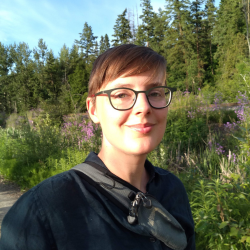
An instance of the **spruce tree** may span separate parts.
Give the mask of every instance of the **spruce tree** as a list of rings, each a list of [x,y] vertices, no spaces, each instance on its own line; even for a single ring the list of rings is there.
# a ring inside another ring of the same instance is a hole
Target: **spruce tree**
[[[120,16],[119,14],[117,20],[116,18],[116,23],[114,26],[114,33],[112,36],[115,38],[111,41],[113,42],[113,46],[117,46],[122,44],[126,44],[129,43],[132,36],[130,28],[129,20],[126,17],[127,13],[127,9],[126,8]]]
[[[96,53],[96,46],[95,48],[97,36],[94,36],[93,32],[92,31],[92,27],[87,24],[89,23],[85,22],[84,27],[82,33],[79,33],[80,37],[80,40],[75,40],[75,42],[78,46],[80,48],[81,52],[88,63],[90,61]]]
[[[100,43],[99,50],[99,54],[101,54],[106,51],[106,50],[110,48],[110,46],[109,39],[107,34],[105,34],[104,38],[102,35],[101,38],[100,42],[99,45]]]
[[[163,42],[165,37],[166,31],[168,28],[169,20],[168,20],[166,12],[161,9],[158,10],[160,11],[156,14],[155,15],[154,20],[154,24],[153,37],[150,44],[150,47],[154,50],[160,54],[164,55],[164,47]]]
[[[166,59],[168,63],[167,72],[167,81],[169,86],[174,86],[179,88],[182,90],[188,90],[190,86],[189,81],[188,69],[189,65],[189,51],[193,49],[190,48],[190,44],[187,39],[190,33],[190,27],[189,29],[190,21],[190,13],[189,8],[190,4],[188,0],[166,0],[166,14],[168,18],[167,21],[171,23],[171,24],[166,31],[165,36],[163,43],[165,49],[164,54]]]
[[[40,98],[41,99],[45,99],[48,97],[46,93],[47,93],[45,89],[45,76],[44,69],[47,58],[48,53],[48,49],[46,43],[42,40],[44,39],[39,39],[38,43],[38,47],[36,47],[33,49],[33,53],[35,61],[35,65],[36,69],[35,70],[36,74],[37,82],[39,85],[39,90],[38,94]]]
[[[4,46],[5,45],[0,42],[0,112],[4,112],[8,113],[11,112],[11,107],[9,104],[10,93],[8,88],[9,88],[10,81],[11,79],[9,74],[11,70],[12,64],[12,58],[10,58],[9,52],[9,48],[8,46]]]
[[[234,92],[238,91],[235,89],[239,89],[239,82],[233,80],[237,74],[237,70],[236,66],[248,53],[246,37],[246,25],[244,21],[244,13],[242,7],[241,2],[236,1],[232,0],[223,0],[220,4],[218,12],[218,16],[216,22],[214,30],[214,43],[216,43],[217,49],[214,57],[218,64],[216,72],[216,83],[217,89],[223,92],[228,101],[232,101],[235,96]]]
[[[19,43],[18,45],[14,44],[10,49],[10,56],[12,57],[13,63],[10,74],[11,80],[10,78],[10,83],[9,87],[11,99],[12,107],[13,112],[19,112],[24,111],[32,107],[36,104],[37,98],[36,94],[37,90],[34,77],[34,65],[32,61],[31,56],[32,51],[29,48],[28,44],[24,43]]]
[[[213,77],[215,73],[215,68],[214,59],[213,57],[216,50],[216,46],[214,46],[213,41],[213,29],[215,25],[216,15],[216,8],[214,4],[215,0],[207,0],[205,4],[204,18],[205,34],[206,32],[205,39],[205,45],[207,49],[206,54],[207,59],[207,63],[205,66],[207,77],[206,77],[210,82],[213,81]]]
[[[143,32],[146,39],[146,46],[149,47],[151,43],[154,39],[154,35],[155,23],[156,15],[153,10],[153,8],[151,4],[151,0],[141,0],[141,4],[140,5],[142,8],[142,15],[140,15],[140,19],[142,20],[142,24],[141,28]]]
[[[146,36],[144,32],[143,26],[141,25],[139,25],[137,29],[135,40],[134,44],[135,43],[137,45],[141,46],[145,46],[146,42]]]
[[[60,67],[58,59],[55,58],[53,53],[51,49],[49,53],[48,51],[48,54],[45,67],[45,79],[46,89],[48,96],[48,97],[52,103],[56,103],[61,91],[61,84],[62,84],[61,80]],[[63,57],[68,55],[66,54],[63,55],[62,50],[61,51],[60,56],[62,61]]]
[[[189,55],[190,61],[189,65],[192,67],[189,67],[189,81],[192,85],[192,91],[195,91],[196,87],[202,87],[202,84],[204,76],[204,70],[205,48],[205,35],[204,22],[203,20],[204,16],[204,12],[202,9],[202,7],[204,0],[194,0],[192,3],[190,8],[191,12],[190,25],[191,31],[188,35],[187,39],[188,39],[191,46],[190,48]]]

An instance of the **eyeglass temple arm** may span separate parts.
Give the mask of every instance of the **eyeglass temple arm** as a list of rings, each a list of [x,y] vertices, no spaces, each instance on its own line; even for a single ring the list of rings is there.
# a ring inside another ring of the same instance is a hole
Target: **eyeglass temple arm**
[[[167,87],[173,92],[177,91],[177,88],[173,87]]]

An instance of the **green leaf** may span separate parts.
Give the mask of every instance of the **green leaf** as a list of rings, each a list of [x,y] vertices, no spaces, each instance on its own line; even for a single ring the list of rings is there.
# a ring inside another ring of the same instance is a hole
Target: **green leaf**
[[[207,229],[208,223],[207,221],[201,221],[196,227],[196,232],[199,232],[204,230]]]
[[[241,193],[241,195],[240,193],[238,197],[241,199],[246,199],[245,195]]]
[[[221,229],[227,226],[229,223],[228,221],[225,221],[223,222],[219,225],[220,230]]]
[[[231,227],[230,230],[230,236],[238,236],[239,229],[238,229],[235,227]]]
[[[247,241],[246,242],[246,243],[250,243],[250,236],[243,236],[240,241],[243,242]]]

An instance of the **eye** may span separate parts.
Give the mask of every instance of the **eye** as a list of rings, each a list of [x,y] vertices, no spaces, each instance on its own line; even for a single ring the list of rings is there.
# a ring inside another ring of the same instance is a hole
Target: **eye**
[[[117,91],[113,91],[111,94],[111,97],[115,99],[125,99],[132,98],[133,96],[133,92],[128,90],[122,90]]]
[[[162,97],[163,96],[163,92],[162,91],[158,91],[154,90],[155,91],[150,92],[148,96],[151,97]]]
[[[115,98],[120,98],[120,99],[128,97],[127,96],[127,94],[123,93],[116,95]]]

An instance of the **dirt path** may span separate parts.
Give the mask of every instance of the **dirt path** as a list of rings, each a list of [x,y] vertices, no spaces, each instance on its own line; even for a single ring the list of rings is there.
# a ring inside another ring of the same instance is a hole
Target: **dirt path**
[[[14,203],[23,193],[24,192],[21,192],[19,187],[15,184],[11,182],[4,180],[2,176],[0,174],[0,237],[1,235],[1,224],[4,217],[7,212]]]

